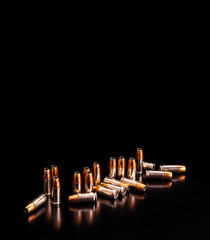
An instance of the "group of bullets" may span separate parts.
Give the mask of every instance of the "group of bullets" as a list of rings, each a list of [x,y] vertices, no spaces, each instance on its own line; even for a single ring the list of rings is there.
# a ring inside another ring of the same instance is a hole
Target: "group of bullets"
[[[75,171],[73,175],[72,188],[73,194],[68,197],[68,201],[72,203],[85,202],[97,202],[97,194],[99,194],[116,200],[120,195],[124,197],[131,188],[140,191],[145,192],[148,186],[135,179],[137,174],[147,179],[162,179],[168,180],[172,179],[173,173],[182,173],[186,171],[186,167],[183,165],[160,165],[158,170],[155,170],[155,164],[143,161],[143,148],[137,148],[136,154],[136,158],[130,157],[127,164],[127,177],[126,174],[126,161],[124,156],[120,156],[117,161],[115,157],[109,157],[109,175],[103,179],[101,183],[101,171],[99,162],[93,162],[92,172],[89,167],[84,167],[82,174],[78,171]],[[58,174],[57,166],[53,165],[50,172],[50,168],[44,168],[43,189],[43,194],[40,195],[25,207],[25,212],[29,213],[37,208],[47,200],[46,195],[51,195],[51,203],[55,205],[60,205],[60,184]],[[52,180],[52,188],[51,185],[51,178]]]

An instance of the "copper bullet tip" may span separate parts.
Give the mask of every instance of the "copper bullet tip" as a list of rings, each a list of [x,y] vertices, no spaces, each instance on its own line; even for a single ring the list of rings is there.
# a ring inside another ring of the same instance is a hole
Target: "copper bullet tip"
[[[94,162],[93,165],[93,173],[96,174],[97,174],[101,172],[100,168],[100,164],[98,162]]]
[[[122,156],[120,156],[118,160],[118,167],[120,168],[124,168],[125,166],[125,158]]]
[[[109,160],[109,168],[116,168],[116,158],[112,157],[110,157]]]
[[[95,185],[97,186],[93,186],[93,190],[94,192],[98,192],[100,189],[100,185]]]
[[[87,172],[85,175],[85,182],[93,182],[93,176],[92,172]]]
[[[25,214],[26,213],[29,213],[35,210],[36,208],[34,203],[29,203],[24,209]]]
[[[84,167],[83,170],[83,179],[84,179],[87,172],[91,172],[90,168],[88,167]]]
[[[163,172],[165,180],[166,179],[171,179],[173,175],[172,172]]]
[[[178,172],[186,172],[186,166],[182,165],[178,165]]]
[[[136,168],[136,163],[135,158],[131,157],[130,157],[128,161],[128,168],[132,168],[132,169]]]
[[[51,172],[49,168],[47,167],[46,166],[43,170],[43,179],[50,179],[51,177]]]
[[[137,158],[139,159],[143,159],[143,149],[141,148],[137,148]]]
[[[73,175],[73,183],[77,184],[80,183],[81,183],[81,175],[79,171],[75,171]]]
[[[52,177],[58,177],[59,175],[58,169],[57,165],[52,165],[51,168],[51,173]]]
[[[78,194],[76,194],[68,196],[68,201],[71,202],[78,202],[79,196]]]
[[[59,177],[53,177],[52,180],[52,188],[60,188],[60,181]]]

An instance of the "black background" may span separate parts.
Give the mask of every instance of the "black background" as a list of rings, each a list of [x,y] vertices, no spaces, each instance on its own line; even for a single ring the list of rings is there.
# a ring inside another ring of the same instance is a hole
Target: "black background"
[[[61,30],[58,35],[62,41],[56,42],[54,34],[36,31],[32,25],[27,30],[27,38],[23,38],[24,26],[12,23],[12,33],[16,40],[8,39],[8,52],[5,62],[11,63],[6,69],[7,79],[17,80],[2,87],[4,96],[2,103],[3,122],[2,166],[1,170],[4,177],[1,182],[3,194],[2,201],[3,236],[33,238],[38,239],[64,237],[81,239],[87,236],[96,239],[118,239],[131,237],[138,238],[142,237],[160,239],[187,239],[195,236],[204,239],[208,235],[207,222],[209,216],[208,195],[208,155],[206,155],[207,117],[208,113],[206,105],[208,98],[205,85],[203,84],[205,63],[200,53],[204,52],[205,48],[195,40],[195,27],[201,39],[206,39],[201,34],[202,30],[193,24],[180,25],[175,21],[167,24],[166,18],[159,23],[153,22],[142,37],[132,35],[131,27],[114,28],[108,35],[98,29],[97,38],[93,38],[93,33],[84,23],[81,38],[71,29],[69,37]],[[145,161],[161,164],[183,164],[188,167],[183,181],[172,181],[172,186],[163,188],[149,188],[145,196],[132,191],[125,200],[104,202],[100,197],[95,211],[85,209],[93,206],[82,206],[73,211],[67,201],[67,197],[71,192],[72,173],[77,170],[81,171],[84,166],[92,167],[94,161],[101,163],[102,177],[108,175],[107,162],[110,156],[118,157],[123,154],[127,159],[134,155],[137,147],[143,147]],[[61,225],[56,224],[56,220],[47,218],[46,211],[30,222],[22,208],[42,191],[42,168],[56,164],[59,168],[62,194],[61,215]]]

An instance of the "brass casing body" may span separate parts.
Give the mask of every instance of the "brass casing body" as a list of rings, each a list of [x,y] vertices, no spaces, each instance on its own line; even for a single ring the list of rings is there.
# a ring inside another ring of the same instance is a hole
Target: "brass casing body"
[[[85,192],[88,193],[92,192],[93,190],[93,186],[94,184],[93,180],[93,176],[92,172],[87,172],[85,175]]]
[[[120,179],[121,177],[125,177],[125,173],[126,165],[125,157],[121,156],[118,158],[118,163],[117,174],[117,178]]]
[[[143,174],[143,149],[141,148],[137,148],[136,157],[137,171],[138,174]]]
[[[52,180],[52,192],[51,203],[54,205],[58,205],[56,206],[60,205],[61,201],[60,186],[60,182],[59,177],[53,177]]]
[[[113,185],[109,183],[102,182],[100,185],[104,187],[109,188],[115,190],[119,192],[121,196],[125,196],[127,193],[127,189],[125,187]]]
[[[94,191],[100,194],[110,198],[117,199],[119,195],[119,192],[115,190],[104,187],[102,186],[98,185],[93,187],[93,191]]]
[[[68,197],[68,201],[71,202],[75,203],[86,202],[96,202],[97,198],[97,193],[93,193],[94,192],[90,193],[82,193],[71,195]]]
[[[110,157],[109,160],[109,178],[116,178],[117,174],[117,173],[116,158],[112,157]]]
[[[51,195],[51,191],[52,187],[51,186],[51,171],[50,169],[46,167],[46,168],[43,169],[43,193],[48,196]]]
[[[94,181],[94,185],[96,185],[100,184],[101,180],[101,175],[100,164],[98,162],[94,162],[93,165],[93,173]]]
[[[75,173],[74,171],[72,184],[73,192],[76,194],[81,193],[82,189],[82,182],[81,175],[79,171],[76,171]]]
[[[134,180],[136,180],[136,162],[135,158],[131,157],[130,157],[128,161],[127,172],[127,178]]]
[[[154,170],[156,166],[155,163],[143,162],[143,169],[146,170]]]
[[[186,172],[186,166],[182,165],[160,165],[159,168],[159,170],[163,171],[167,171],[175,173],[181,173]]]
[[[133,188],[137,190],[144,191],[146,191],[147,187],[146,185],[137,181],[131,180],[133,179],[125,178],[121,178],[121,179],[120,181],[124,183],[128,184]]]
[[[146,172],[145,177],[149,179],[164,179],[169,180],[171,179],[173,174],[171,173],[173,172],[159,171],[154,171],[146,170]]]
[[[42,205],[47,201],[47,198],[45,194],[41,194],[38,196],[30,202],[27,205],[24,209],[24,211],[25,213],[29,213],[33,211]]]
[[[130,189],[130,185],[122,182],[118,180],[106,177],[105,177],[103,181],[103,182],[108,183],[113,185],[125,187],[127,190],[128,192]]]

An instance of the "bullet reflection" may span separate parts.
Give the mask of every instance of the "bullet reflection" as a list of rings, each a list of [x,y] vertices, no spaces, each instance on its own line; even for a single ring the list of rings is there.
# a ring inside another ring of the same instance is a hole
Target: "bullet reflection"
[[[55,230],[58,231],[61,229],[62,224],[61,211],[61,207],[59,206],[53,206],[52,209],[52,223]]]
[[[42,215],[45,211],[46,207],[45,206],[41,206],[43,207],[37,209],[34,213],[32,213],[28,216],[27,221],[28,223],[32,223],[33,222]]]
[[[104,198],[98,198],[98,202],[103,205],[105,205],[112,208],[115,208],[120,205],[120,203],[119,199],[113,200],[114,199]]]
[[[149,189],[164,189],[171,188],[172,186],[172,181],[165,181],[157,180],[159,181],[151,180],[150,181],[146,181],[146,184]]]
[[[183,174],[174,174],[172,180],[170,180],[174,183],[178,183],[176,182],[183,183],[184,183],[186,179],[185,173],[181,173]]]
[[[45,218],[47,221],[51,220],[52,216],[52,210],[51,199],[49,196],[46,203]]]
[[[137,207],[137,205],[138,207],[141,202],[142,204],[145,199],[146,197],[146,192],[140,193],[142,192],[130,192],[129,195],[127,203],[128,201],[128,207],[131,209],[133,209]]]
[[[143,183],[143,175],[141,174],[136,174],[136,181],[138,181],[142,183]]]

